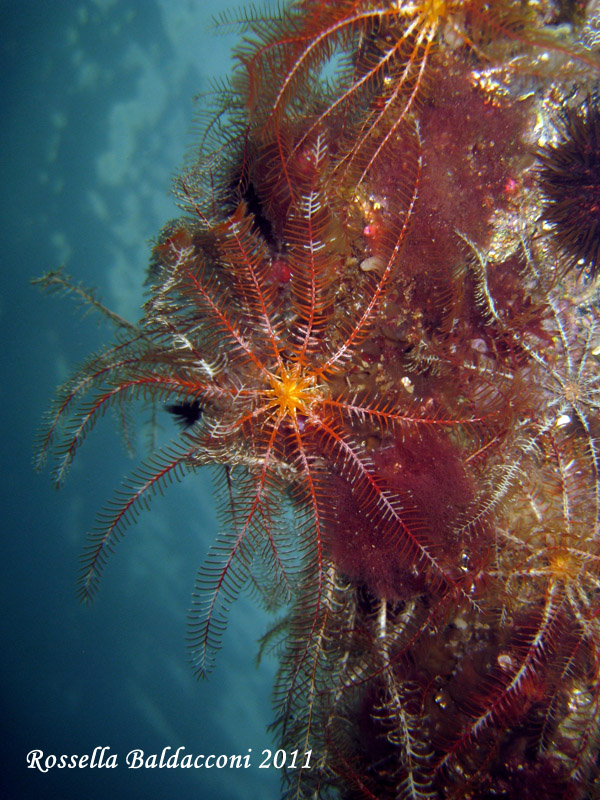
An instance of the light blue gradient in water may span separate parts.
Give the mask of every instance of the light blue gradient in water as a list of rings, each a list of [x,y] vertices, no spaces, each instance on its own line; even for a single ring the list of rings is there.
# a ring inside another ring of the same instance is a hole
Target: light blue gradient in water
[[[65,487],[57,494],[46,474],[36,475],[30,466],[34,435],[54,389],[87,354],[109,341],[112,333],[98,317],[78,313],[69,298],[47,298],[30,287],[28,279],[60,265],[85,285],[98,287],[101,298],[116,311],[134,321],[138,318],[151,239],[165,222],[178,214],[170,193],[171,178],[194,142],[194,95],[208,88],[208,76],[228,74],[231,40],[206,30],[210,14],[226,6],[209,8],[202,0],[73,0],[0,2],[1,43],[2,281],[0,285],[2,442],[2,721],[0,799],[117,800],[121,797],[264,799],[278,797],[279,775],[258,768],[262,748],[273,746],[265,728],[271,718],[270,693],[275,664],[253,665],[256,641],[269,625],[265,615],[244,599],[235,607],[217,670],[208,684],[195,682],[184,645],[186,615],[195,574],[216,532],[209,474],[192,476],[157,499],[117,548],[106,569],[97,602],[82,608],[74,597],[79,554],[97,511],[136,463],[124,454],[110,415],[101,421],[78,455]],[[182,745],[192,754],[245,754],[252,748],[251,770],[127,769],[124,756],[135,747],[151,753]],[[91,754],[95,746],[108,746],[120,761],[117,769],[55,769],[45,774],[25,767],[28,750],[41,749],[47,754]],[[166,414],[160,422],[167,434],[172,421]]]

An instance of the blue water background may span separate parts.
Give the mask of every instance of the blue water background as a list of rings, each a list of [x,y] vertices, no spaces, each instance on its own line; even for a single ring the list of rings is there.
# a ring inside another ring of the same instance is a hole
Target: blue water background
[[[98,599],[91,607],[81,607],[74,596],[79,555],[96,513],[135,464],[125,455],[110,414],[103,419],[80,451],[64,488],[57,492],[47,474],[35,474],[31,467],[34,436],[55,388],[89,352],[110,341],[111,331],[96,315],[78,313],[70,298],[46,297],[29,285],[30,278],[61,265],[85,285],[97,287],[103,300],[117,312],[136,322],[143,299],[143,283],[152,237],[177,211],[170,191],[171,179],[199,134],[194,131],[194,95],[208,88],[207,77],[228,74],[231,40],[206,29],[210,14],[226,6],[193,0],[0,0],[2,232],[0,302],[1,335],[2,515],[2,642],[0,800],[159,798],[277,798],[279,779],[274,770],[258,770],[260,750],[273,744],[265,728],[271,718],[270,695],[275,665],[271,660],[255,668],[256,641],[269,625],[265,616],[246,599],[236,605],[216,671],[208,683],[197,683],[187,660],[184,641],[187,610],[195,574],[217,529],[209,475],[192,476],[157,499],[117,548],[106,569]],[[254,754],[251,770],[126,769],[125,754],[137,747],[149,754],[181,745],[192,754]],[[44,775],[26,767],[26,754],[37,748],[48,754],[90,754],[95,746],[108,746],[120,761],[117,769],[55,769]],[[166,431],[172,422],[166,414],[161,423]]]

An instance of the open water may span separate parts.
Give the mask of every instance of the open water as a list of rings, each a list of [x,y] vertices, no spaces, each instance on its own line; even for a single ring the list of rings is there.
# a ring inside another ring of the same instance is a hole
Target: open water
[[[0,800],[105,800],[109,798],[263,800],[279,795],[276,771],[258,768],[262,749],[273,746],[265,727],[271,719],[270,694],[275,664],[268,661],[255,669],[256,642],[269,625],[265,616],[248,601],[237,603],[217,669],[209,683],[195,682],[184,645],[186,615],[195,574],[216,531],[209,475],[192,476],[155,500],[110,559],[98,598],[91,607],[81,607],[74,596],[79,555],[96,512],[135,464],[124,453],[110,415],[103,419],[78,455],[65,487],[57,493],[46,474],[34,474],[31,464],[35,434],[54,389],[86,355],[110,340],[111,330],[95,315],[78,313],[71,299],[45,296],[29,285],[30,279],[59,266],[87,286],[95,286],[106,305],[133,321],[138,320],[151,239],[177,211],[170,193],[171,178],[196,140],[194,96],[208,88],[208,76],[227,75],[232,40],[207,30],[207,19],[222,6],[197,0],[0,0],[1,211],[0,347],[2,571],[0,587],[2,737],[0,747]],[[192,755],[246,754],[251,747],[251,769],[127,768],[128,752],[141,748],[146,756],[180,746]],[[107,747],[118,763],[117,768],[54,768],[45,773],[27,767],[27,754],[38,749],[47,755],[91,755],[95,747]],[[161,423],[166,430],[172,422],[166,414]]]

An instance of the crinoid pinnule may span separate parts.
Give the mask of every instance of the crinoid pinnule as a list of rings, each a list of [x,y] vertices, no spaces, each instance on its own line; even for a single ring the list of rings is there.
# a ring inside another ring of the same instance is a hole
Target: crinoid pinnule
[[[543,201],[541,216],[551,227],[553,236],[566,261],[567,267],[586,271],[595,279],[600,271],[600,108],[598,94],[588,94],[583,101],[575,106],[565,106],[559,113],[556,119],[557,140],[543,147],[539,153],[538,179]]]

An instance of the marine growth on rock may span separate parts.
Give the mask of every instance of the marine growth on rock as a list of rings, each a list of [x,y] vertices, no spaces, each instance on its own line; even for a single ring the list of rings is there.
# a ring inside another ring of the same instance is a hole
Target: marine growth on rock
[[[220,22],[239,25],[241,44],[229,86],[205,98],[206,126],[195,160],[174,183],[182,215],[165,225],[154,244],[147,278],[151,291],[138,324],[126,323],[89,297],[117,329],[113,344],[87,361],[60,390],[40,436],[39,463],[50,457],[59,484],[84,440],[108,407],[128,421],[142,405],[171,420],[172,440],[137,467],[100,514],[82,555],[81,598],[93,597],[108,555],[158,490],[211,464],[221,508],[221,530],[198,573],[190,612],[189,647],[194,670],[205,678],[217,659],[231,603],[249,587],[276,616],[268,639],[280,654],[273,715],[282,749],[312,755],[282,775],[284,798],[521,798],[600,798],[600,327],[596,278],[600,268],[600,34],[597,4],[583,0],[328,0],[301,0]],[[87,293],[55,271],[40,279],[43,286]]]

